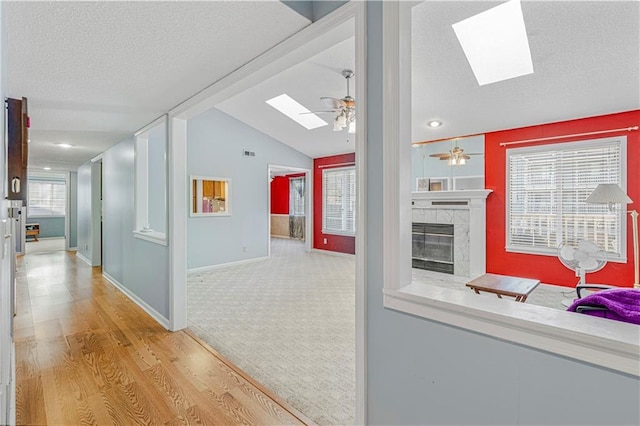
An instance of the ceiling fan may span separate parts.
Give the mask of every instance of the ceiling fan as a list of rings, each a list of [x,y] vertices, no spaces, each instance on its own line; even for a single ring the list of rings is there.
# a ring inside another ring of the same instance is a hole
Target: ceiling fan
[[[355,99],[350,96],[349,87],[349,81],[354,75],[354,71],[345,68],[341,73],[346,80],[347,84],[347,92],[346,96],[340,99],[331,97],[321,97],[321,102],[331,110],[319,111],[315,111],[312,113],[334,113],[336,115],[333,121],[333,131],[340,131],[347,128],[349,133],[355,133]]]
[[[448,161],[448,164],[452,166],[457,165],[465,165],[467,160],[471,158],[470,156],[477,155],[482,155],[482,153],[465,153],[463,149],[459,147],[456,140],[454,147],[449,151],[445,153],[441,153],[431,154],[428,156],[437,158]]]

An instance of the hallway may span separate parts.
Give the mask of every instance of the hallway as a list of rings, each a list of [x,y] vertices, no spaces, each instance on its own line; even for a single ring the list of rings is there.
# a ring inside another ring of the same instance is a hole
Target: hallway
[[[32,253],[18,259],[17,286],[17,315],[14,323],[16,350],[16,386],[17,424],[241,424],[302,424],[297,414],[270,398],[261,387],[186,332],[169,333],[102,277],[100,268],[92,268],[78,259],[73,252]]]

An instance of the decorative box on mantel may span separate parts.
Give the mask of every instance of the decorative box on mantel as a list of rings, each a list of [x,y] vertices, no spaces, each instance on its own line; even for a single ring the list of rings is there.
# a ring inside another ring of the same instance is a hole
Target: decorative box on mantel
[[[412,223],[441,224],[454,224],[454,250],[453,257],[454,267],[453,274],[457,276],[471,277],[473,278],[485,274],[486,270],[486,199],[493,190],[480,190],[441,191],[421,192],[412,192]]]

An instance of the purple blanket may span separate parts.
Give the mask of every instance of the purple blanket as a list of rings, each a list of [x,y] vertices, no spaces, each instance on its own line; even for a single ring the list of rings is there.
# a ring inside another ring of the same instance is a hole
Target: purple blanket
[[[636,289],[622,288],[612,289],[598,291],[580,299],[576,299],[572,305],[567,310],[576,312],[577,307],[582,306],[589,306],[604,307],[608,310],[600,311],[585,311],[582,313],[640,325],[640,290]]]

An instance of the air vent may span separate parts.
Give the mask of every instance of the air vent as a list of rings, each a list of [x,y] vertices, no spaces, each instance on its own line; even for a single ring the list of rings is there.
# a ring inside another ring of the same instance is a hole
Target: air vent
[[[243,151],[243,156],[248,157],[255,157],[255,155],[256,155],[254,151],[244,150]]]

